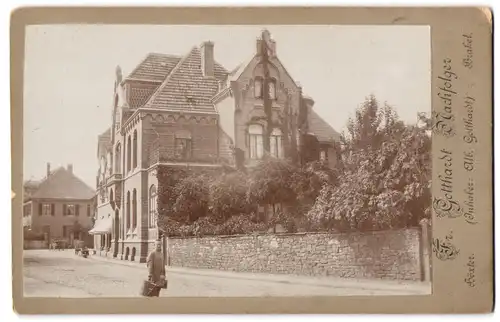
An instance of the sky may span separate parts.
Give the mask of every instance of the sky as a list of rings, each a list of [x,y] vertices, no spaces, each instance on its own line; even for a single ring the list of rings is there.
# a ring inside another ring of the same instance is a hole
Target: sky
[[[52,169],[73,164],[74,173],[94,189],[98,166],[97,153],[97,137],[110,126],[116,65],[120,65],[125,76],[151,52],[184,55],[193,47],[209,40],[214,42],[215,59],[229,70],[250,59],[256,51],[255,41],[265,27],[276,42],[277,55],[293,78],[303,87],[304,94],[312,97],[315,101],[314,110],[339,132],[345,129],[346,122],[368,95],[374,94],[381,103],[386,102],[394,107],[403,121],[415,123],[417,112],[431,112],[431,65],[430,28],[426,26],[295,26],[209,26],[109,25],[46,25],[27,27],[25,49],[24,94],[24,179],[41,179],[46,175],[46,163],[51,163]]]

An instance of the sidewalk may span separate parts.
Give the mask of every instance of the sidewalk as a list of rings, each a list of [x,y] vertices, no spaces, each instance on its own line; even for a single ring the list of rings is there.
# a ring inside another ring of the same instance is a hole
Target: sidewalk
[[[431,294],[431,287],[430,283],[407,281],[379,280],[361,279],[330,277],[315,277],[261,273],[253,273],[226,271],[207,269],[198,269],[182,267],[173,267],[171,266],[166,268],[168,273],[204,276],[209,276],[217,278],[238,279],[262,281],[277,283],[293,284],[352,289],[352,288],[368,290],[380,290],[387,291],[391,290],[398,291],[403,291],[407,293],[420,294]],[[87,259],[98,261],[138,268],[139,269],[146,269],[146,263],[141,263],[103,257],[96,255],[92,255]]]

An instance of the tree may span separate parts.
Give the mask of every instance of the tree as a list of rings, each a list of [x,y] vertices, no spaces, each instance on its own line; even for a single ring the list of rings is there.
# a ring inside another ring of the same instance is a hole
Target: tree
[[[260,205],[271,205],[274,214],[276,214],[278,204],[288,203],[294,201],[295,197],[295,193],[292,187],[292,178],[297,169],[290,161],[281,159],[271,158],[265,158],[254,168],[250,172],[249,184],[247,194],[248,202]]]
[[[210,182],[209,189],[209,208],[211,215],[215,218],[217,222],[224,222],[234,215],[249,213],[251,206],[248,202],[247,198],[248,180],[248,176],[244,173],[240,171],[235,172],[226,173],[216,178]]]
[[[160,166],[157,170],[158,189],[157,191],[158,195],[157,199],[158,219],[158,226],[164,231],[168,232],[170,231],[169,227],[173,225],[172,221],[176,222],[176,219],[180,221],[185,220],[182,216],[175,212],[175,204],[177,200],[179,190],[176,187],[182,180],[188,176],[187,171],[182,168],[173,168],[166,166]]]
[[[338,185],[324,185],[313,207],[307,217],[316,229],[350,230],[367,230],[414,226],[423,218],[430,215],[430,171],[431,159],[430,155],[431,139],[425,128],[405,124],[399,120],[394,110],[386,104],[381,110],[373,95],[356,111],[356,117],[348,121],[348,134],[343,137],[342,161],[341,172],[338,177]]]
[[[174,195],[177,197],[173,206],[173,210],[180,222],[191,223],[197,220],[198,218],[206,216],[208,212],[209,182],[210,178],[207,174],[193,174],[181,180],[174,188]]]

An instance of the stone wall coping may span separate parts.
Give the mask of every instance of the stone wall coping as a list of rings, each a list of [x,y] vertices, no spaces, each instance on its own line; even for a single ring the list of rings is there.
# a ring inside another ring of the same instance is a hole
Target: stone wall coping
[[[330,232],[326,231],[314,232],[281,233],[280,232],[274,233],[267,232],[263,232],[248,234],[226,235],[217,235],[195,236],[179,236],[167,237],[171,240],[196,239],[227,239],[265,237],[292,237],[297,236],[297,237],[313,235],[334,236],[341,237],[369,235],[379,235],[386,234],[388,231],[393,233],[398,232],[404,233],[410,231],[420,232],[422,228],[418,227],[410,227],[408,228],[402,228],[390,230],[383,230],[347,232]]]

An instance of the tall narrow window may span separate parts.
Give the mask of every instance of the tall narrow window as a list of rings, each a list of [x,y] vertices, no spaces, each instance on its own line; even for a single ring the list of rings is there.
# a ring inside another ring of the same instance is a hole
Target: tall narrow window
[[[320,161],[326,161],[328,160],[327,151],[323,149],[323,150],[320,151]]]
[[[271,155],[277,158],[284,158],[283,147],[282,133],[280,129],[276,128],[274,128],[271,134],[270,139],[270,151]]]
[[[182,160],[188,160],[192,158],[192,141],[191,134],[187,131],[177,131],[175,134],[175,151],[177,158],[181,159]]]
[[[262,77],[256,77],[254,83],[254,94],[255,98],[262,98],[263,96],[263,81]]]
[[[275,78],[273,78],[269,81],[268,85],[269,97],[271,100],[275,100],[277,96],[276,95],[276,83],[277,83]]]
[[[262,159],[263,155],[263,128],[261,125],[253,124],[249,126],[248,130],[249,134],[250,156],[251,159]]]
[[[131,226],[130,225],[130,191],[127,191],[126,208],[126,226],[128,230]]]
[[[79,216],[80,212],[80,206],[81,205],[77,204],[75,206],[75,216]]]
[[[87,206],[87,217],[90,217],[91,215],[91,207],[89,203]]]
[[[127,153],[126,162],[126,169],[128,173],[131,169],[131,164],[132,158],[131,160],[132,149],[131,140],[131,136],[128,136],[127,139],[126,155]]]
[[[132,228],[136,228],[137,226],[137,190],[135,189],[133,190],[132,205],[133,217]]]
[[[127,171],[128,173],[131,169],[131,138],[132,137],[128,136],[127,143],[127,149],[126,147],[127,153]]]
[[[135,129],[133,136],[133,158],[133,168],[134,170],[137,166],[137,147],[137,132]]]
[[[157,227],[157,218],[156,220],[157,213],[156,215],[157,207],[157,193],[155,185],[152,185],[149,190],[149,228],[153,228]]]
[[[118,143],[115,149],[115,173],[121,174],[121,163],[122,158],[121,145]]]

